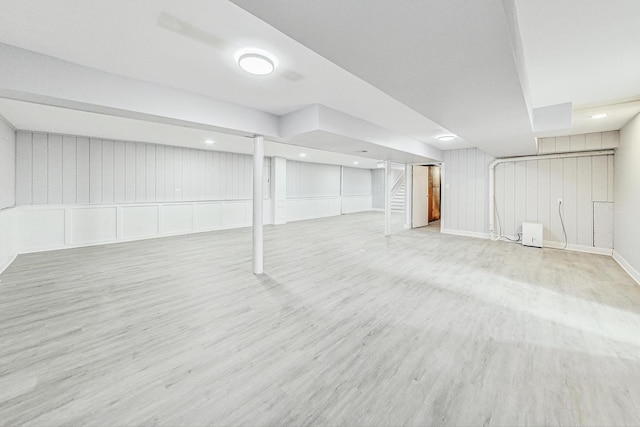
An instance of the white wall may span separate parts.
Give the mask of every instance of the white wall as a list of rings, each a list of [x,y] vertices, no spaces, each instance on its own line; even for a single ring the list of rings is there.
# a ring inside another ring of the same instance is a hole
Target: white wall
[[[291,161],[287,160],[286,165],[287,199],[286,204],[286,221],[294,221],[340,215],[342,210],[341,201],[341,166]]]
[[[620,146],[616,152],[615,159],[615,165],[616,171],[615,175],[614,248],[614,257],[629,273],[636,281],[640,282],[640,180],[640,115],[637,115],[620,130]]]
[[[385,205],[385,169],[381,168],[372,170],[372,208],[377,209],[384,209]]]
[[[179,202],[132,204],[72,205],[54,205],[22,206],[15,209],[18,216],[14,224],[19,231],[20,253],[117,242],[180,234],[252,226],[252,202],[248,200],[232,201]],[[271,223],[270,202],[265,201],[264,222]]]
[[[372,170],[368,169],[364,169],[347,167],[343,167],[342,202],[342,208],[341,212],[344,214],[370,210],[372,207]]]
[[[15,146],[16,134],[14,130],[10,127],[0,118],[0,209],[11,207],[15,204],[15,165],[16,161],[15,154]]]
[[[17,135],[17,190],[16,199],[18,205],[134,203],[147,202],[219,200],[247,200],[252,198],[252,158],[248,155],[227,153],[142,143],[115,141],[81,137],[20,131]],[[270,158],[265,160],[264,197],[270,198]]]
[[[19,249],[18,237],[16,223],[17,216],[15,208],[11,208],[15,205],[15,147],[16,133],[11,127],[0,118],[0,273],[10,264],[18,253]]]
[[[501,220],[503,235],[514,239],[521,230],[522,222],[543,223],[545,246],[561,246],[564,238],[558,210],[557,200],[562,197],[564,220],[570,249],[610,254],[612,246],[613,184],[613,156],[589,156],[559,159],[533,160],[502,163],[496,166],[495,194],[497,210]],[[489,237],[489,165],[494,159],[479,149],[446,150],[445,159],[442,212],[443,232],[481,237]],[[496,232],[498,224],[496,215]]]
[[[495,169],[496,207],[501,218],[503,235],[513,238],[521,231],[522,222],[543,223],[545,246],[561,246],[564,239],[558,208],[558,198],[563,200],[563,217],[570,249],[591,251],[589,248],[611,249],[613,244],[612,238],[613,226],[613,175],[614,164],[613,155],[594,156],[533,160],[504,163],[497,165]]]
[[[489,186],[488,171],[490,163],[495,159],[477,148],[444,151],[444,173],[442,179],[441,221],[443,232],[483,237],[488,237],[489,233]]]
[[[341,188],[341,166],[291,161],[288,160],[286,165],[287,199],[306,198],[331,197],[339,197]]]
[[[560,153],[617,148],[619,145],[619,131],[615,130],[613,131],[599,132],[593,133],[554,137],[538,138],[538,154]]]

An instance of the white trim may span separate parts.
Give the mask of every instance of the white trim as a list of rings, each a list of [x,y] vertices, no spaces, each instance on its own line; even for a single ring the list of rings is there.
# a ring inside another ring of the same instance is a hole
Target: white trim
[[[566,248],[564,248],[564,242],[546,241],[546,239],[543,243],[543,247],[554,249],[562,249],[570,251],[595,254],[601,255],[612,256],[613,249],[608,248],[601,248],[583,245],[572,244],[568,244]]]
[[[460,236],[478,238],[486,239],[490,239],[490,233],[478,232],[467,231],[461,230],[457,230],[447,229],[441,228],[441,233],[446,234]]]
[[[633,267],[629,262],[616,251],[614,249],[612,257],[635,282],[640,285],[640,272]]]

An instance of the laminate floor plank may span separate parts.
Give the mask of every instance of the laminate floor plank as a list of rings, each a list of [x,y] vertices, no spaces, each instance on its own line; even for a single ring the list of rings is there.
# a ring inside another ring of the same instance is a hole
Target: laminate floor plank
[[[0,276],[0,425],[261,425],[410,425],[640,425],[640,287],[609,257],[439,234],[434,227],[403,230],[401,215],[394,216],[394,235],[384,237],[382,213],[369,212],[265,227],[265,276],[251,274],[251,229],[239,229],[22,255]]]

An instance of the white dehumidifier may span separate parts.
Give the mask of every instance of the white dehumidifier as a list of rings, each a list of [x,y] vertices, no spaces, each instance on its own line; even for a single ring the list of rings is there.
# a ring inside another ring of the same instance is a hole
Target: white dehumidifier
[[[543,248],[543,225],[538,223],[526,223],[526,222],[522,224],[522,245]]]

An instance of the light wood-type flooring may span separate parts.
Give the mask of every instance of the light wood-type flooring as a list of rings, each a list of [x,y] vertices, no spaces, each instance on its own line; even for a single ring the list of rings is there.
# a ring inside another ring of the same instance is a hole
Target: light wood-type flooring
[[[439,234],[433,227],[407,231],[397,225],[391,238],[383,235],[383,216],[379,211],[265,227],[265,276],[251,274],[251,229],[240,229],[19,256],[0,278],[0,425],[279,425],[377,426],[382,425],[640,425],[640,289],[610,257],[546,249],[527,248],[516,244]]]

